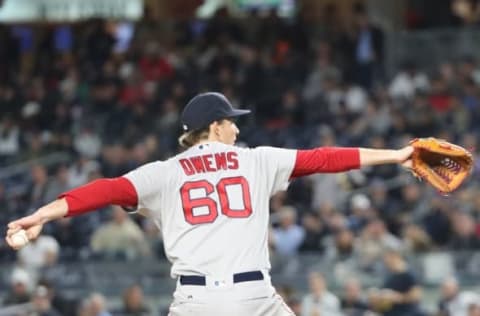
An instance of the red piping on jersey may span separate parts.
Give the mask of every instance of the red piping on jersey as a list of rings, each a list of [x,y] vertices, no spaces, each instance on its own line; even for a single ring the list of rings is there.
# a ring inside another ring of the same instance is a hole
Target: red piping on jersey
[[[360,168],[360,154],[358,148],[328,147],[323,147],[307,150],[298,150],[297,153],[295,165],[292,173],[291,178],[299,177],[316,173],[331,173],[345,171]]]
[[[112,204],[124,206],[136,206],[138,202],[138,197],[135,189],[131,182],[126,178],[122,177],[116,178],[105,178],[96,180],[75,189],[62,193],[58,198],[65,198],[68,205],[68,211],[66,216],[77,216]]]

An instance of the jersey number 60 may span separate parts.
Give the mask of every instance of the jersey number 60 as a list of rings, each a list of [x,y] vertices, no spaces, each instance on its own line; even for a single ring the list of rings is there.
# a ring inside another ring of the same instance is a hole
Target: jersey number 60
[[[217,202],[213,198],[209,197],[214,191],[216,189],[219,198],[219,202],[222,214],[232,218],[242,218],[250,216],[252,212],[250,192],[247,180],[241,176],[236,177],[221,178],[216,186],[205,180],[194,181],[184,183],[180,190],[184,214],[186,221],[193,225],[207,223],[212,223],[218,216],[218,211]],[[233,185],[240,186],[242,192],[243,202],[243,209],[233,209],[232,210],[227,192],[227,187]],[[191,197],[191,190],[196,189],[205,190],[206,196],[202,197],[194,198]],[[209,212],[199,215],[193,215],[193,208],[206,207]]]

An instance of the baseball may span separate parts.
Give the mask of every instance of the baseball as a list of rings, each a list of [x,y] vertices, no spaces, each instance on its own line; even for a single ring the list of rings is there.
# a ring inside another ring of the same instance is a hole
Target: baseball
[[[14,247],[18,249],[23,247],[30,242],[29,241],[29,240],[25,230],[21,229],[21,230],[17,232],[11,236],[11,240],[13,244]]]

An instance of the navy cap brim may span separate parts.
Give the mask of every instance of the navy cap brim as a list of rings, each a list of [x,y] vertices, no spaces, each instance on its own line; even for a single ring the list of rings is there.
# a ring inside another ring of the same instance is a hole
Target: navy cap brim
[[[251,113],[251,110],[234,109],[233,109],[229,115],[226,117],[229,118],[236,117],[244,115]]]

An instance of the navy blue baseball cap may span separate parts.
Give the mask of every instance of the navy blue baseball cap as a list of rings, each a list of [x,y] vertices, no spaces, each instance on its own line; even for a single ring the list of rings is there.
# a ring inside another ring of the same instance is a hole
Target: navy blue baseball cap
[[[181,120],[184,131],[191,131],[207,127],[210,124],[215,121],[228,118],[232,118],[247,114],[251,112],[250,110],[239,109],[235,109],[223,94],[215,92],[209,92],[196,95],[190,100],[184,109],[181,116]]]

